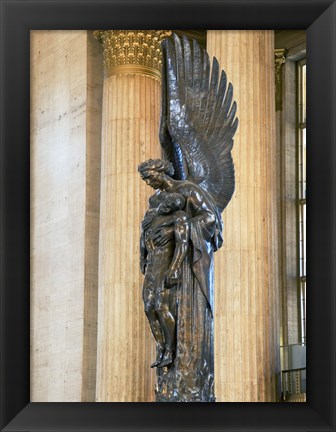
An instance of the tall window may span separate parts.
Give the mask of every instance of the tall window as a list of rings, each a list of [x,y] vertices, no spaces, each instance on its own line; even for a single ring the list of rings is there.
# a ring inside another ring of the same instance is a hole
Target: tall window
[[[301,342],[306,343],[306,58],[297,63],[298,85],[298,149],[298,198],[299,242],[299,282],[300,302],[301,324]]]

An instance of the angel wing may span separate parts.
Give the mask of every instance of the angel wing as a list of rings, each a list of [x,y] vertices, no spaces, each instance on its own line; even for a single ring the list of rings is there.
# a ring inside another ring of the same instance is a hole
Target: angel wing
[[[231,154],[231,150],[233,146],[233,137],[239,124],[236,116],[236,102],[232,103],[233,88],[230,82],[227,86],[226,74],[223,70],[219,78],[219,62],[214,58],[210,74],[210,63],[208,54],[205,50],[201,51],[197,42],[193,41],[192,49],[187,38],[183,36],[182,42],[175,33],[172,40],[166,39],[162,42],[163,57],[162,80],[162,104],[160,128],[160,140],[164,155],[174,166],[176,179],[182,180],[186,179],[196,182],[212,196],[220,211],[224,210],[233,195],[235,184],[234,167]]]

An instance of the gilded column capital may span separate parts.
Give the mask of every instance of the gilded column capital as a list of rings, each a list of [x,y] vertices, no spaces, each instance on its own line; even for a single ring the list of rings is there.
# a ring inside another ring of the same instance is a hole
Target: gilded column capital
[[[275,80],[276,102],[276,111],[281,110],[282,108],[282,67],[283,65],[286,61],[287,49],[276,49],[274,50],[275,72]]]
[[[113,75],[130,74],[140,74],[150,76],[160,80],[161,76],[161,64],[162,60],[161,47],[161,41],[166,37],[170,35],[172,31],[162,30],[97,30],[93,32],[95,38],[99,40],[103,45],[104,65],[107,78]]]

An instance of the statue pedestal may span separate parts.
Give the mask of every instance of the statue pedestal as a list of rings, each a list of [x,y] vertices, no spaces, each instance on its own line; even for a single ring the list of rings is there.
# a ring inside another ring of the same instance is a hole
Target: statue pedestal
[[[214,366],[213,343],[213,320],[209,305],[203,293],[190,268],[190,263],[188,257],[182,265],[182,282],[176,287],[172,293],[176,308],[177,324],[177,344],[174,362],[169,367],[157,368],[156,402],[215,402],[214,389]]]

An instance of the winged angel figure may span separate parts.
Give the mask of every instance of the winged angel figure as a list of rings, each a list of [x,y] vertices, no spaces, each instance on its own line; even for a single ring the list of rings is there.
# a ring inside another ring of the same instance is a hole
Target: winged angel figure
[[[220,72],[218,61],[214,57],[211,69],[208,53],[201,49],[195,40],[191,45],[186,37],[180,38],[174,33],[173,40],[165,39],[162,44],[163,56],[162,81],[162,105],[160,129],[160,139],[164,159],[148,160],[139,166],[139,171],[144,181],[157,191],[149,200],[149,207],[142,224],[141,247],[141,267],[145,277],[143,292],[146,313],[157,344],[157,357],[152,366],[157,368],[156,401],[214,401],[213,310],[214,287],[213,280],[213,253],[222,246],[222,213],[232,197],[235,185],[234,168],[231,152],[233,145],[233,137],[237,129],[236,104],[233,100],[233,88],[224,71]],[[170,194],[174,194],[176,204],[168,203]]]

